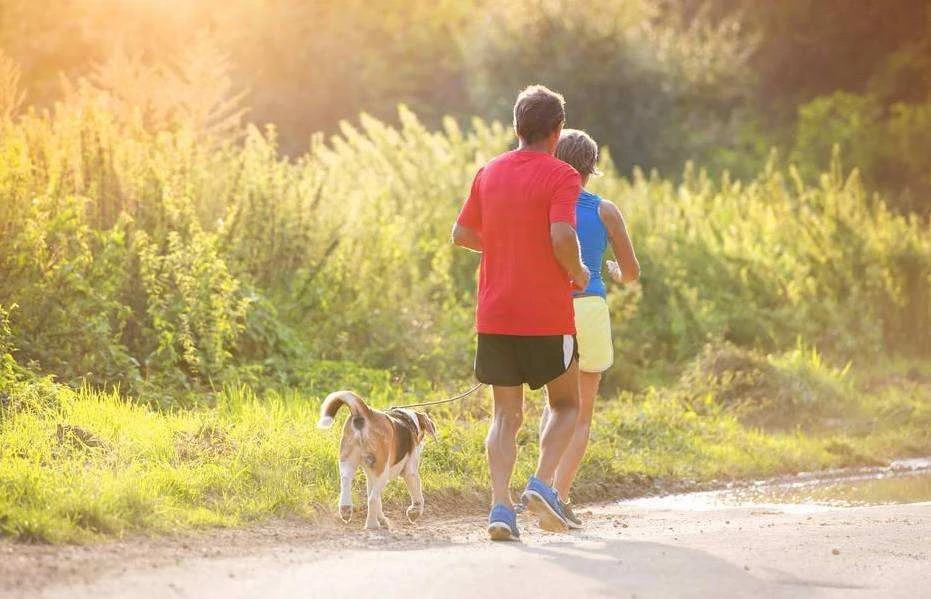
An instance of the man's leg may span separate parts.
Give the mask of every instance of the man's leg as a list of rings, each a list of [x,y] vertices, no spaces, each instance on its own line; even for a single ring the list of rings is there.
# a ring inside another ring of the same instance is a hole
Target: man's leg
[[[517,455],[516,437],[523,421],[523,386],[493,386],[494,412],[492,423],[486,441],[486,448],[489,465],[492,488],[492,504],[502,504],[513,509],[509,487]]]
[[[585,453],[590,435],[594,403],[598,390],[601,377],[601,373],[580,372],[579,378],[580,382],[579,409],[574,432],[572,437],[558,465],[555,478],[555,486],[559,494],[564,500],[568,500],[570,490]]]
[[[579,411],[579,372],[577,359],[573,359],[567,371],[546,385],[547,390],[549,414],[540,442],[540,455],[535,477],[551,487],[554,483],[555,473],[561,459],[573,436]]]

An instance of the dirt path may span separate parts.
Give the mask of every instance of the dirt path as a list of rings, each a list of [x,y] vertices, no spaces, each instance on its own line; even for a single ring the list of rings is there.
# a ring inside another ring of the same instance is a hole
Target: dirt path
[[[219,531],[197,537],[146,539],[88,547],[32,547],[0,545],[6,556],[0,563],[0,595],[12,597],[92,597],[96,599],[135,597],[450,597],[476,597],[491,593],[522,597],[881,597],[885,599],[931,597],[931,503],[852,508],[825,508],[814,506],[701,508],[674,501],[637,501],[597,505],[586,511],[587,529],[568,535],[545,534],[524,519],[524,543],[492,544],[484,539],[482,517],[442,520],[435,516],[414,527],[398,525],[389,533],[364,533],[355,524],[348,529],[279,523],[245,531]]]

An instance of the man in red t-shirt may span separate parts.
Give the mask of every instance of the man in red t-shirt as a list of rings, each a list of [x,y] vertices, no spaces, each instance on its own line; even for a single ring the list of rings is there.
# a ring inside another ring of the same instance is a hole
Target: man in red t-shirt
[[[541,526],[550,530],[567,530],[567,519],[553,485],[556,467],[573,434],[578,411],[579,381],[571,287],[586,288],[590,274],[582,263],[575,228],[575,207],[581,186],[579,172],[553,156],[565,119],[563,97],[538,84],[521,91],[514,106],[514,126],[519,142],[518,149],[496,157],[479,170],[453,230],[453,243],[482,253],[476,322],[478,335],[475,370],[478,381],[493,385],[494,417],[486,442],[492,485],[492,505],[488,531],[493,540],[512,540],[519,537],[509,486],[517,454],[516,436],[523,420],[523,383],[534,389],[546,386],[551,417],[541,436],[538,468],[521,497],[529,510],[539,516]]]

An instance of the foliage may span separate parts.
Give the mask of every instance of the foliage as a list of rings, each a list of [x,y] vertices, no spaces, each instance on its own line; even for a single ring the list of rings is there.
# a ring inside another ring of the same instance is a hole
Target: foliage
[[[859,95],[843,92],[837,92],[827,96],[821,96],[800,107],[793,158],[803,167],[803,176],[812,177],[824,166],[823,156],[827,156],[831,144],[836,143],[841,147],[847,160],[859,166],[868,182],[883,188],[900,190],[891,201],[905,212],[927,212],[927,207],[923,200],[931,191],[931,183],[925,158],[931,150],[931,98],[917,103],[898,102],[885,108],[880,98],[872,94]]]
[[[741,119],[724,117],[744,109],[750,90],[745,64],[753,44],[741,31],[738,21],[725,20],[714,25],[698,20],[682,27],[656,21],[649,3],[600,0],[580,11],[573,2],[534,2],[503,5],[486,20],[476,23],[470,45],[470,91],[480,112],[506,121],[510,116],[512,92],[532,80],[541,80],[566,95],[568,119],[572,127],[588,129],[602,143],[610,146],[616,166],[623,171],[641,164],[675,170],[689,157],[700,155],[711,161],[718,156],[718,148],[732,146]],[[546,40],[547,52],[540,52],[540,40]]]
[[[861,168],[868,183],[889,192],[891,206],[903,212],[916,211],[926,216],[931,210],[927,152],[922,151],[930,137],[925,114],[931,98],[931,5],[925,0],[890,0],[852,4],[844,0],[785,0],[778,2],[759,2],[752,0],[702,0],[684,3],[687,15],[705,20],[732,19],[738,14],[746,30],[758,39],[747,64],[755,76],[754,112],[741,118],[752,139],[795,151],[802,166],[812,172],[824,167],[830,145],[839,142],[849,163]],[[671,13],[678,14],[679,2],[669,2]]]
[[[725,339],[739,346],[773,351],[794,347],[799,338],[835,356],[874,355],[889,351],[928,352],[928,337],[914,334],[916,327],[931,327],[929,263],[931,248],[927,224],[916,217],[899,216],[866,192],[856,171],[845,177],[836,155],[831,170],[821,175],[818,187],[806,187],[793,166],[786,172],[772,163],[748,184],[724,178],[717,184],[705,174],[688,167],[679,186],[637,172],[631,182],[609,175],[596,181],[593,188],[619,203],[627,219],[643,267],[642,288],[608,296],[615,316],[615,336],[620,354],[619,366],[610,376],[623,380],[656,360],[684,361],[695,355],[708,339]]]
[[[871,174],[873,150],[869,144],[882,143],[879,122],[882,107],[875,98],[844,92],[818,97],[800,107],[795,141],[796,145],[792,157],[802,168],[801,174],[811,179],[816,177],[825,165],[825,161],[831,154],[834,144],[841,147],[846,159]]]
[[[925,62],[931,54],[927,41],[929,29],[929,6],[927,0],[891,0],[851,3],[846,0],[781,0],[777,2],[761,2],[754,0],[699,0],[689,4],[702,6],[697,12],[725,18],[740,14],[747,28],[758,33],[760,40],[750,62],[759,79],[759,100],[777,121],[786,116],[791,123],[795,106],[839,90],[862,94],[869,88],[882,89],[884,96],[892,101],[908,101],[925,96],[931,89]]]
[[[799,123],[799,109],[839,92],[876,101],[885,122],[902,106],[917,108],[927,103],[931,89],[931,38],[928,0],[890,0],[852,3],[848,0],[781,0],[594,0],[583,10],[565,0],[520,0],[505,4],[480,1],[385,0],[374,10],[371,3],[289,0],[258,3],[209,0],[173,4],[116,0],[3,0],[0,47],[16,62],[0,59],[0,95],[16,91],[0,102],[0,115],[21,102],[23,91],[43,109],[87,84],[109,92],[112,106],[157,127],[183,118],[201,123],[223,140],[241,135],[240,120],[248,119],[262,129],[269,122],[277,127],[276,143],[287,155],[300,156],[316,131],[337,132],[341,122],[364,112],[398,126],[397,104],[406,104],[433,129],[449,114],[464,124],[474,113],[506,122],[517,89],[537,81],[559,88],[568,98],[570,125],[585,128],[611,149],[622,173],[636,165],[676,175],[688,158],[715,170],[726,168],[744,179],[760,169],[771,146],[786,152],[799,148],[823,162],[827,154],[815,148],[850,141]],[[927,152],[913,151],[891,164],[881,142],[864,135],[844,151],[854,166],[880,165],[870,183],[888,192],[898,210],[928,213]],[[920,112],[894,118],[910,128],[922,119]],[[895,132],[899,140],[926,141],[923,127],[916,139]],[[808,139],[795,139],[801,128]]]
[[[881,137],[882,141],[878,155],[874,160],[879,163],[876,175],[877,183],[892,189],[899,187],[904,189],[906,197],[901,203],[904,208],[920,213],[930,213],[931,209],[923,199],[931,196],[931,172],[925,158],[931,154],[931,95],[920,103],[897,103],[892,106]]]
[[[9,324],[9,315],[10,309],[0,305],[0,393],[2,393],[11,386],[18,377],[19,371],[17,365],[13,359],[11,353],[13,349],[11,342],[11,330]]]
[[[0,48],[0,120],[11,118],[18,111],[25,99],[25,92],[22,90],[20,82],[21,78],[21,67],[4,52]]]
[[[467,133],[449,118],[438,132],[430,130],[402,106],[396,128],[365,114],[329,140],[316,136],[309,152],[294,160],[280,157],[275,129],[243,128],[235,145],[199,118],[180,118],[160,129],[113,106],[110,92],[85,85],[48,114],[28,113],[3,123],[0,144],[0,304],[20,306],[10,317],[12,356],[39,372],[145,393],[203,390],[241,382],[274,387],[308,380],[303,375],[316,359],[356,362],[404,377],[461,380],[470,373],[476,256],[452,248],[447,233],[478,166],[507,147],[511,135],[503,125],[475,120]],[[636,171],[631,181],[618,176],[604,157],[608,175],[593,182],[593,189],[622,205],[644,266],[643,285],[611,293],[620,358],[609,384],[636,388],[645,384],[637,373],[673,368],[692,357],[712,337],[768,352],[794,346],[798,338],[838,357],[891,351],[928,352],[928,340],[911,332],[930,323],[928,276],[931,252],[926,222],[895,214],[865,190],[856,171],[846,176],[837,160],[814,187],[805,185],[794,168],[780,169],[774,161],[747,184],[725,176],[719,183],[688,166],[679,185]]]
[[[157,342],[144,361],[148,369],[169,373],[176,369],[183,373],[196,375],[202,380],[221,379],[230,356],[230,349],[239,337],[250,300],[241,295],[238,281],[232,276],[218,253],[216,237],[198,231],[186,242],[176,231],[167,233],[164,248],[160,249],[141,231],[132,239],[139,270],[139,281],[147,298],[146,312],[151,328],[145,336]]]
[[[3,153],[7,158],[0,169],[0,184],[5,200],[0,204],[4,233],[0,242],[0,296],[24,299],[11,326],[19,360],[71,380],[85,376],[95,385],[120,384],[134,387],[150,376],[164,375],[180,383],[206,382],[221,372],[228,357],[232,338],[237,337],[248,301],[217,251],[217,235],[201,231],[185,195],[189,182],[178,178],[186,164],[175,152],[194,143],[190,134],[158,135],[148,133],[134,123],[122,124],[93,97],[84,93],[74,104],[60,105],[52,118],[30,115],[18,122],[4,124]]]
[[[156,61],[144,60],[140,52],[131,53],[120,44],[101,62],[95,65],[88,78],[79,80],[77,85],[65,79],[65,98],[78,92],[76,88],[92,87],[96,93],[103,92],[112,111],[123,120],[141,119],[148,130],[161,130],[189,126],[211,140],[232,140],[241,133],[243,117],[247,111],[241,104],[247,92],[236,90],[230,75],[230,58],[217,47],[217,42],[201,32],[174,55],[169,55]]]
[[[849,376],[850,364],[843,368],[830,367],[817,350],[801,346],[780,356],[765,355],[726,344],[708,344],[701,355],[683,374],[678,385],[697,409],[706,408],[708,399],[749,423],[765,425],[769,427],[802,426],[808,429],[820,427],[827,418],[840,416],[850,418],[852,414],[843,414],[856,404],[854,391]]]

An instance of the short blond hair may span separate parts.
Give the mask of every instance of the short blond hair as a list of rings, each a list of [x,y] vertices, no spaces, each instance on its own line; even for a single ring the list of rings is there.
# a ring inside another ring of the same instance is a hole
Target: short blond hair
[[[563,129],[555,151],[555,157],[569,164],[583,176],[595,174],[600,174],[596,166],[598,159],[598,146],[589,134],[584,131],[575,129]]]

